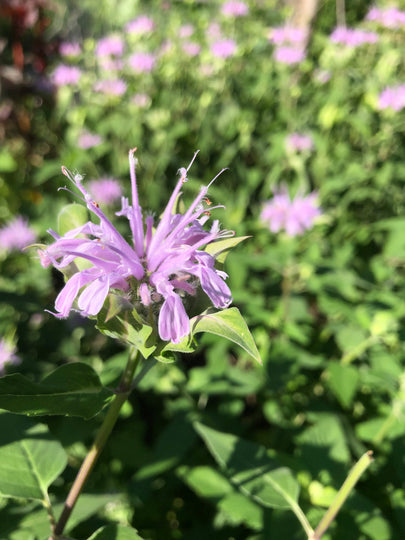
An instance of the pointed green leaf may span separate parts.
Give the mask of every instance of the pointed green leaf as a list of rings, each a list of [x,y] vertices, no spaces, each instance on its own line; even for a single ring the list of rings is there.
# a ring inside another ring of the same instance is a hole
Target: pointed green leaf
[[[53,439],[46,426],[38,424],[27,418],[6,413],[0,413],[0,496],[8,497],[44,500],[49,486],[61,473],[67,465],[67,455],[59,442]]]
[[[212,313],[208,312],[192,318],[190,322],[192,335],[201,332],[206,332],[215,334],[224,337],[229,340],[234,342],[242,348],[259,363],[262,363],[260,356],[253,338],[246,323],[238,309],[235,307]]]
[[[88,540],[142,540],[135,529],[118,525],[113,524],[101,528],[96,531]]]
[[[265,448],[232,435],[219,432],[199,423],[194,423],[195,428],[203,439],[212,455],[230,478],[233,484],[237,486],[241,492],[248,495],[264,506],[275,508],[289,508],[296,511],[299,492],[299,485],[288,468],[279,466],[274,460],[269,457]]]
[[[204,250],[211,255],[220,263],[224,263],[225,260],[230,250],[237,245],[248,238],[251,238],[248,236],[244,236],[240,237],[234,237],[218,240],[206,246]]]
[[[104,334],[108,336],[134,346],[142,355],[146,359],[156,350],[156,344],[153,334],[153,328],[146,324],[141,324],[136,310],[124,310],[114,316],[111,315],[110,306],[107,300],[97,317],[97,328]]]
[[[327,371],[328,375],[328,385],[343,407],[347,408],[351,406],[358,387],[359,379],[360,378],[358,370],[352,366],[343,365],[339,363],[335,362],[329,364]]]
[[[113,392],[103,387],[96,373],[90,366],[80,363],[72,363],[60,367],[51,373],[40,383],[36,383],[19,374],[10,375],[0,378],[0,408],[14,413],[30,415],[57,415],[78,416],[88,419],[100,412],[113,396]]]
[[[59,212],[58,217],[58,231],[61,236],[65,234],[69,231],[83,225],[89,221],[87,208],[79,204],[73,203],[67,205]]]

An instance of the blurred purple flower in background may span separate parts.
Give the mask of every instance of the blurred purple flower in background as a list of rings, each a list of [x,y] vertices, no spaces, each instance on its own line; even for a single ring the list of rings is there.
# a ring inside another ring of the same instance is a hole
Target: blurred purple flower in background
[[[62,42],[59,46],[59,52],[62,56],[73,57],[79,56],[82,52],[80,44],[77,42]]]
[[[225,59],[235,54],[237,49],[237,45],[235,41],[231,39],[222,39],[224,40],[217,41],[212,44],[210,48],[211,52],[215,57]]]
[[[398,28],[405,25],[405,11],[401,11],[396,7],[380,9],[376,7],[372,7],[369,11],[366,17],[366,20],[376,22],[387,28]]]
[[[215,306],[222,309],[232,302],[231,292],[225,282],[227,274],[214,268],[215,258],[201,249],[217,239],[233,236],[233,232],[220,230],[219,221],[215,220],[209,230],[204,230],[203,226],[209,218],[211,211],[219,206],[210,207],[206,199],[209,186],[201,188],[199,193],[184,214],[176,214],[174,210],[183,185],[187,180],[187,174],[195,156],[187,169],[180,168],[180,178],[158,223],[155,227],[153,215],[142,216],[142,209],[139,204],[135,170],[134,150],[129,153],[132,193],[132,206],[126,198],[122,198],[122,210],[116,214],[127,218],[132,232],[132,246],[128,243],[104,214],[81,183],[82,177],[62,168],[63,173],[70,179],[81,193],[88,209],[98,218],[99,224],[89,222],[68,232],[62,237],[50,230],[55,242],[43,250],[38,251],[43,267],[52,265],[59,269],[67,268],[75,259],[82,258],[90,262],[91,267],[76,272],[68,280],[55,301],[56,317],[68,317],[77,296],[77,308],[83,316],[93,316],[99,313],[111,289],[120,290],[127,302],[132,302],[138,311],[149,318],[152,311],[158,315],[158,332],[162,340],[177,343],[190,332],[189,319],[183,304],[183,296],[195,294],[199,284]]]
[[[107,205],[111,205],[122,197],[122,188],[118,180],[108,177],[95,180],[91,180],[88,184],[89,191],[96,201],[99,203]]]
[[[0,229],[0,249],[8,251],[22,251],[23,249],[36,241],[36,235],[29,225],[26,219],[21,216],[17,216],[7,224]]]
[[[314,143],[312,137],[308,135],[303,134],[295,132],[287,136],[285,142],[287,150],[300,152],[308,150],[312,150],[314,147]]]
[[[115,59],[107,57],[101,57],[99,63],[100,67],[104,70],[110,72],[119,71],[123,69],[124,65],[124,61],[120,59]]]
[[[93,89],[97,92],[103,93],[108,95],[121,96],[126,92],[127,88],[127,84],[121,79],[115,79],[113,80],[109,79],[105,79],[96,82],[93,86]]]
[[[378,40],[378,34],[374,32],[367,31],[359,29],[354,29],[341,26],[336,28],[330,36],[330,40],[334,43],[339,44],[343,44],[349,47],[356,47],[368,43],[376,43]]]
[[[87,131],[83,131],[78,137],[77,146],[82,149],[87,149],[100,145],[103,141],[102,137],[96,134],[93,134]]]
[[[289,195],[286,186],[282,186],[280,190],[274,192],[274,197],[270,200],[264,203],[260,218],[269,228],[271,232],[276,233],[284,229],[288,236],[294,237],[302,234],[313,226],[315,218],[321,214],[317,201],[317,193],[313,192],[305,197],[297,194],[293,201]]]
[[[51,80],[54,85],[58,87],[69,85],[76,85],[80,78],[82,73],[80,69],[74,66],[70,66],[62,64],[55,68],[51,76]]]
[[[183,39],[186,38],[190,37],[194,32],[194,26],[191,24],[185,24],[181,26],[179,30],[179,38]]]
[[[130,66],[136,73],[140,73],[149,72],[154,68],[156,61],[156,55],[149,53],[139,52],[134,54],[130,56],[128,62]]]
[[[192,42],[186,42],[182,44],[182,49],[185,54],[191,57],[197,56],[201,51],[201,47],[198,43]]]
[[[109,36],[98,40],[95,51],[96,56],[100,57],[109,56],[116,56],[121,57],[124,51],[124,41],[120,37],[116,36]]]
[[[224,3],[221,9],[222,14],[231,17],[235,17],[247,15],[249,12],[249,8],[244,2],[240,1],[231,0]]]
[[[285,64],[294,64],[299,63],[305,59],[306,55],[306,49],[307,32],[299,28],[286,26],[282,27],[277,27],[270,29],[268,36],[269,41],[275,45],[273,56],[276,61]]]
[[[379,96],[378,103],[378,108],[381,109],[391,108],[395,111],[399,111],[405,107],[405,84],[392,87],[388,87],[383,90]]]
[[[149,95],[142,93],[137,93],[131,98],[131,102],[137,106],[141,108],[148,107],[151,103],[151,99]]]
[[[21,359],[16,355],[16,347],[9,343],[4,338],[0,338],[0,375],[4,374],[7,365],[17,365],[21,363]]]
[[[152,32],[154,30],[155,26],[153,19],[145,15],[142,15],[126,24],[126,32],[132,34],[143,34]]]
[[[305,50],[301,48],[297,48],[290,46],[281,46],[275,48],[273,55],[274,59],[278,62],[286,64],[294,64],[299,63],[305,59],[306,54]]]
[[[307,37],[307,32],[302,29],[289,26],[284,26],[282,27],[275,27],[270,29],[268,36],[269,41],[276,45],[287,44],[285,43],[294,44],[300,44],[304,43]]]

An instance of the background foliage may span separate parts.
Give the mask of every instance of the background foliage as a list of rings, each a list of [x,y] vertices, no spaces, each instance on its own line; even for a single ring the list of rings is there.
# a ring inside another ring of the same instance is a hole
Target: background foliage
[[[56,225],[58,213],[72,197],[56,189],[64,184],[59,165],[76,168],[89,179],[107,175],[117,177],[129,193],[127,154],[129,147],[138,146],[140,198],[146,207],[159,213],[174,185],[177,168],[187,165],[196,149],[201,149],[184,190],[188,200],[223,167],[229,167],[211,189],[212,200],[227,207],[217,212],[223,227],[249,237],[225,261],[235,305],[245,316],[263,359],[262,369],[244,351],[213,335],[203,335],[198,354],[184,355],[174,364],[155,367],[133,394],[70,522],[69,536],[86,539],[99,527],[113,527],[93,538],[118,537],[119,526],[134,526],[144,539],[306,538],[297,519],[259,485],[243,484],[239,476],[265,466],[278,470],[289,494],[298,499],[314,527],[355,460],[367,449],[375,450],[375,461],[325,537],[382,540],[405,536],[405,427],[404,318],[405,314],[404,159],[404,111],[379,110],[378,97],[385,87],[405,82],[405,29],[378,28],[379,42],[352,49],[335,45],[328,38],[335,25],[335,2],[322,2],[304,61],[294,66],[275,62],[267,35],[270,27],[282,25],[286,15],[276,1],[249,2],[249,15],[232,20],[220,14],[220,4],[212,2],[123,2],[84,0],[39,5],[36,19],[30,27],[5,16],[1,34],[10,36],[3,50],[2,83],[3,94],[0,163],[0,220],[6,224],[16,213],[27,216],[41,243],[50,241],[45,230]],[[0,252],[0,335],[17,344],[21,365],[7,367],[7,373],[21,372],[36,384],[57,367],[80,361],[92,367],[105,387],[113,388],[127,353],[118,343],[97,332],[92,321],[74,317],[62,322],[47,314],[61,286],[60,276],[41,268],[33,252]],[[50,501],[62,502],[103,414],[90,418],[49,416],[33,419],[0,414],[0,442],[8,452],[19,453],[10,427],[24,434],[33,453],[52,448],[55,466],[16,499],[0,498],[0,539],[41,540],[50,532],[46,512],[39,501],[49,488]],[[291,192],[317,190],[324,213],[312,230],[296,238],[271,233],[259,221],[262,204],[283,181]],[[94,82],[115,74],[103,71],[94,53],[97,40],[112,33],[124,37],[128,51],[159,52],[154,70],[138,75],[125,68],[117,74],[128,86],[124,96],[109,96],[94,91]],[[60,41],[79,41],[84,52],[69,61],[84,72],[77,86],[53,87],[51,73],[61,60],[57,50]],[[237,53],[225,59],[212,56],[207,30],[212,22],[219,23],[223,35],[237,42]],[[347,2],[347,25],[377,30],[373,23],[364,21],[370,2]],[[146,36],[125,35],[124,24],[142,13],[154,18],[155,30]],[[298,131],[312,136],[314,151],[291,154],[285,147],[286,135]],[[194,25],[192,40],[202,46],[199,54],[190,58],[182,50],[181,25]],[[102,143],[89,149],[78,148],[77,140],[83,129],[102,136]],[[19,69],[16,49],[23,52],[23,70]],[[145,94],[144,104],[133,102],[134,94]],[[89,375],[96,389],[101,384]],[[241,466],[240,455],[249,456]]]

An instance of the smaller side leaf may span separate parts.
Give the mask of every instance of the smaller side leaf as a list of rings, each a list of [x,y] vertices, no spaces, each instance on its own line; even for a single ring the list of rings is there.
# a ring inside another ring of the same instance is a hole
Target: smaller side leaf
[[[237,344],[242,348],[259,363],[262,364],[261,358],[253,338],[246,323],[238,309],[235,306],[221,311],[211,313],[209,311],[201,315],[192,318],[190,322],[193,335],[200,332],[207,332],[221,336]]]
[[[235,237],[227,238],[213,242],[205,247],[204,251],[205,251],[215,258],[219,263],[224,263],[225,260],[230,250],[237,245],[248,238],[250,236],[243,236],[241,237]]]
[[[108,299],[97,316],[97,327],[103,334],[131,345],[135,346],[146,360],[155,351],[156,347],[153,337],[153,328],[149,325],[139,323],[140,319],[136,311],[125,309],[121,311],[117,309],[116,300],[114,300],[114,305],[111,305]]]

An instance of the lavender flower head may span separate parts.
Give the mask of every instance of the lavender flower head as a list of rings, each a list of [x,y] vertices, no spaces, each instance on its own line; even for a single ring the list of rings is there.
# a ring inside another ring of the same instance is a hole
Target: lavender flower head
[[[71,275],[55,301],[56,317],[66,318],[73,309],[78,310],[83,316],[96,316],[100,311],[110,291],[119,292],[144,318],[156,317],[158,333],[162,340],[177,343],[190,333],[190,322],[183,303],[184,296],[195,295],[199,284],[216,308],[226,308],[232,301],[231,293],[225,282],[227,274],[214,268],[215,258],[201,249],[220,238],[233,236],[233,232],[221,230],[218,220],[214,220],[209,231],[203,228],[210,215],[209,207],[211,203],[206,197],[209,186],[201,188],[198,195],[184,214],[175,213],[176,202],[187,179],[187,174],[195,156],[187,169],[180,168],[180,177],[159,222],[155,227],[153,215],[144,215],[139,204],[135,170],[136,161],[134,155],[135,150],[130,150],[129,156],[132,196],[132,205],[127,198],[122,197],[122,210],[116,214],[128,218],[133,240],[129,244],[109,220],[83,185],[81,175],[74,175],[63,166],[62,171],[80,191],[88,209],[98,218],[99,224],[89,222],[68,232],[62,237],[53,231],[49,231],[55,240],[47,249],[39,251],[42,266],[47,267],[51,265],[61,270],[69,270],[76,259],[84,259],[92,265]]]
[[[275,45],[273,56],[276,61],[285,64],[295,64],[299,63],[305,59],[306,53],[305,48],[307,36],[307,32],[299,28],[285,26],[283,27],[276,27],[271,29],[268,35],[269,41]]]
[[[89,190],[93,197],[101,204],[110,205],[121,199],[122,195],[122,189],[120,184],[117,179],[106,177],[95,180],[90,181],[88,185]]]
[[[21,359],[16,355],[16,348],[11,344],[3,338],[0,338],[0,375],[4,375],[7,365],[17,365],[21,363]]]
[[[314,143],[312,137],[308,135],[303,134],[295,132],[287,136],[285,142],[287,150],[291,152],[298,152],[309,151],[314,148]]]
[[[79,56],[81,53],[81,47],[79,43],[77,42],[61,42],[59,48],[59,52],[62,56],[73,57]]]
[[[235,54],[237,49],[237,45],[235,41],[231,39],[222,39],[217,41],[212,44],[210,50],[214,57],[225,59]]]
[[[366,17],[366,20],[376,22],[381,25],[387,28],[398,28],[405,25],[405,11],[401,11],[395,7],[389,7],[384,9],[380,9],[376,7],[371,7]]]
[[[129,64],[132,69],[137,73],[143,73],[152,71],[156,62],[156,55],[149,53],[140,52],[138,53],[134,53],[129,59]]]
[[[123,55],[124,49],[124,42],[120,37],[116,36],[108,36],[99,40],[96,46],[95,53],[97,57],[114,56],[119,57]]]
[[[248,14],[249,10],[248,6],[242,1],[231,0],[224,3],[221,9],[222,14],[229,17],[235,17],[244,16]]]
[[[96,82],[93,86],[94,91],[113,96],[120,96],[124,94],[127,89],[127,85],[123,79],[104,79]]]
[[[100,145],[103,141],[102,137],[96,134],[91,133],[87,131],[83,131],[79,136],[78,139],[77,144],[79,148],[83,149],[87,149]]]
[[[337,44],[341,44],[351,48],[354,48],[362,45],[367,43],[369,44],[378,42],[378,35],[374,32],[367,31],[363,30],[344,27],[341,26],[336,28],[331,34],[330,39],[333,43]]]
[[[80,69],[75,66],[70,66],[63,64],[57,66],[51,76],[51,80],[54,85],[58,87],[69,85],[75,85],[78,83],[82,73]]]
[[[142,15],[129,22],[126,26],[126,32],[130,34],[143,34],[152,32],[154,30],[155,26],[153,19],[145,15]]]
[[[405,107],[405,84],[386,88],[379,94],[378,105],[378,109],[385,109],[389,108],[395,111],[399,111]]]
[[[261,214],[261,219],[269,228],[271,232],[276,233],[284,229],[288,236],[292,237],[303,234],[304,232],[312,227],[315,219],[321,212],[317,203],[317,193],[313,192],[306,196],[298,195],[292,200],[289,195],[287,188],[284,185],[279,191],[275,191],[273,199],[269,201],[265,202]]]
[[[33,230],[29,226],[26,219],[20,216],[17,216],[5,226],[0,229],[0,250],[11,251],[22,251],[23,249],[36,241],[36,236]]]

